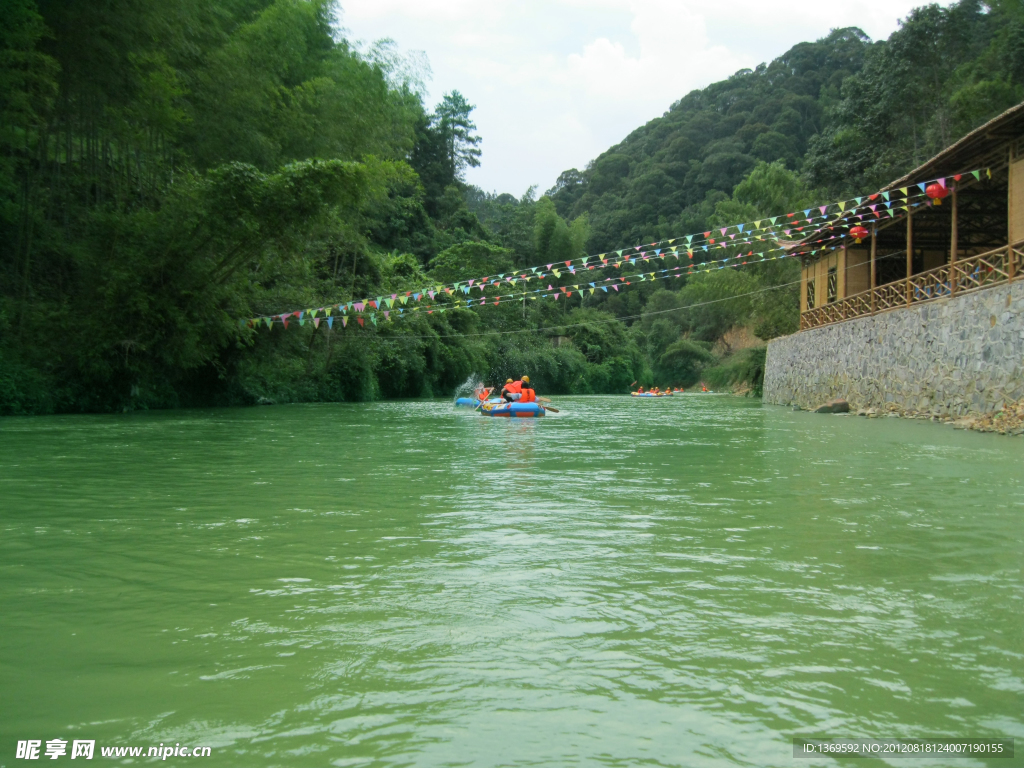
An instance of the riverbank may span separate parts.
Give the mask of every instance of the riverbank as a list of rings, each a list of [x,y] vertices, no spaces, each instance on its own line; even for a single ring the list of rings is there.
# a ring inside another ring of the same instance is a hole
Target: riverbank
[[[1024,435],[1024,398],[1014,403],[1007,404],[1001,410],[985,414],[957,418],[947,415],[933,412],[909,410],[901,410],[895,403],[891,403],[884,409],[861,409],[856,411],[856,415],[869,418],[888,417],[895,417],[918,420],[926,420],[950,425],[957,429],[963,429],[1014,436]]]
[[[850,412],[858,416],[869,418],[879,418],[883,417],[930,421],[949,425],[957,429],[962,429],[1013,436],[1024,436],[1024,398],[1014,403],[1008,404],[998,411],[980,415],[957,418],[944,414],[926,411],[904,410],[894,403],[889,403],[884,409],[862,408]],[[815,408],[798,408],[798,410],[815,411]]]
[[[766,403],[813,408],[836,397],[848,400],[851,409],[929,418],[984,427],[1009,403],[1024,401],[1024,282],[1018,281],[817,328],[772,340],[768,348],[764,390]]]

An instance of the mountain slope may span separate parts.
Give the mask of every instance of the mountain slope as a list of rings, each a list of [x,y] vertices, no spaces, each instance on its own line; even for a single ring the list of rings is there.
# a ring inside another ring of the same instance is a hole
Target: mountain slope
[[[563,173],[550,193],[561,215],[569,219],[589,212],[592,231],[590,248],[598,251],[702,228],[716,201],[725,199],[760,160],[771,162],[782,158],[790,168],[799,168],[811,138],[821,131],[825,106],[839,99],[842,80],[860,71],[870,42],[859,29],[839,29],[817,42],[799,44],[773,62],[736,73],[732,77],[685,96],[659,118],[654,119],[597,158],[585,171],[570,170]]]
[[[904,173],[998,113],[1024,99],[1024,4],[1019,0],[963,0],[947,7],[928,5],[915,9],[888,40],[872,42],[857,28],[838,29],[817,42],[798,44],[776,60],[686,95],[659,118],[654,119],[596,158],[584,171],[566,170],[549,193],[560,214],[569,219],[588,213],[591,227],[590,251],[600,251],[701,230],[708,226],[716,203],[727,197],[758,161],[783,161],[823,198],[868,191]]]

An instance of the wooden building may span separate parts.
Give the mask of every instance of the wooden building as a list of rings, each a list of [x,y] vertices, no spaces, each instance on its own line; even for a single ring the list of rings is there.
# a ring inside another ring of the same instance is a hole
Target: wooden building
[[[1014,280],[1022,267],[1024,248],[1024,102],[983,125],[913,171],[885,187],[878,197],[863,198],[840,218],[798,242],[786,244],[790,251],[804,253],[800,297],[801,331]],[[937,203],[923,194],[922,186],[939,179],[946,195]],[[898,202],[913,198],[909,211],[901,210]],[[859,244],[853,227],[863,226]]]

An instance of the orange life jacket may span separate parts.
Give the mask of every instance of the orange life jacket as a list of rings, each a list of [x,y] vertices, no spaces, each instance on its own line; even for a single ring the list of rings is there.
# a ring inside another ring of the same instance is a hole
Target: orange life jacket
[[[535,391],[527,386],[521,390],[521,397],[518,403],[527,403],[536,402],[536,398]]]
[[[505,391],[513,394],[522,392],[522,381],[514,381],[513,383],[505,385]]]

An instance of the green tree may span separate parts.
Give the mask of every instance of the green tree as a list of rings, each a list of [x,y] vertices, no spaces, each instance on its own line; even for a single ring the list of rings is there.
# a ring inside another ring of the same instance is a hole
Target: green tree
[[[469,242],[450,247],[441,253],[430,262],[430,276],[439,282],[448,283],[512,271],[511,253],[506,249],[483,242]]]
[[[478,146],[483,139],[474,133],[476,126],[469,116],[475,107],[467,102],[459,91],[455,90],[445,94],[435,113],[437,128],[444,142],[447,163],[453,179],[463,181],[465,170],[469,167],[479,167],[481,151]]]
[[[476,127],[470,118],[474,107],[456,90],[445,95],[432,114],[422,116],[416,127],[416,141],[410,162],[421,178],[427,193],[428,207],[432,215],[437,216],[437,202],[442,199],[447,188],[454,186],[461,188],[466,168],[478,166],[481,151],[478,147],[482,139],[474,133]]]

